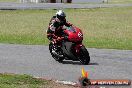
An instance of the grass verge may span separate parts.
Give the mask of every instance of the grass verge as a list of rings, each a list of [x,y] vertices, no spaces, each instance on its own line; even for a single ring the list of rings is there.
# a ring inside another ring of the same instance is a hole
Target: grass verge
[[[0,0],[0,2],[19,2],[19,0]]]
[[[29,75],[24,74],[24,75],[13,74],[9,74],[5,73],[4,74],[0,73],[0,88],[77,88],[79,87],[75,87],[73,86],[60,84],[53,81],[49,81],[42,79],[37,79]]]
[[[69,21],[80,28],[81,28],[84,34],[84,43],[87,47],[98,48],[103,48],[122,49],[127,49],[132,50],[132,15],[131,17],[132,11],[132,7],[123,7],[119,8],[106,8],[86,9],[64,9],[64,10],[67,14],[67,20]],[[6,10],[8,11],[0,11],[0,41],[1,43],[26,44],[43,44],[47,45],[48,41],[46,37],[46,32],[50,18],[54,15],[55,15],[56,10],[18,10],[10,11]]]
[[[109,3],[111,3],[115,4],[113,3],[117,4],[122,3],[120,4],[132,3],[132,0],[108,0]]]
[[[8,74],[0,74],[0,88],[41,88],[39,87],[46,85],[44,86],[49,85],[49,82],[44,80],[36,79],[31,76],[27,75],[22,75]]]

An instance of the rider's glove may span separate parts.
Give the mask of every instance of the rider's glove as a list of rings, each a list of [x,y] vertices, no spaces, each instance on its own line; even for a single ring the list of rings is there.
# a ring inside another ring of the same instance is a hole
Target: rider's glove
[[[61,41],[65,38],[63,37],[59,37],[58,36],[57,41]]]

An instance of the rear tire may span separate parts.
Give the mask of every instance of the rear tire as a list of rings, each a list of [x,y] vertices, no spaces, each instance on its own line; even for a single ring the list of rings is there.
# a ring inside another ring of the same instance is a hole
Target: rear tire
[[[53,44],[51,42],[49,45],[49,49],[52,56],[56,61],[61,62],[64,60],[64,56],[62,57],[58,56],[59,54],[59,52],[62,53],[61,51],[56,52],[58,55],[57,55],[53,53],[52,52],[53,48]]]
[[[87,50],[83,45],[80,50],[80,54],[79,59],[82,64],[87,65],[89,64],[90,60],[89,52]]]

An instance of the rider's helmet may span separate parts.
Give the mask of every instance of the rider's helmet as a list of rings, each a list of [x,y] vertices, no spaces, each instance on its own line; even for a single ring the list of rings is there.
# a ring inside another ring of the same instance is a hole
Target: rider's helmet
[[[58,10],[56,13],[56,17],[60,20],[62,21],[65,20],[66,15],[63,10]]]

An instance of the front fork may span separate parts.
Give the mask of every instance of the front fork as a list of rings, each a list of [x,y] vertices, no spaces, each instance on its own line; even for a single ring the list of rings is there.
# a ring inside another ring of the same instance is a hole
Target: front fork
[[[80,54],[80,50],[82,46],[85,46],[81,43],[77,44],[75,44],[73,48],[74,51],[76,55],[79,55]]]

